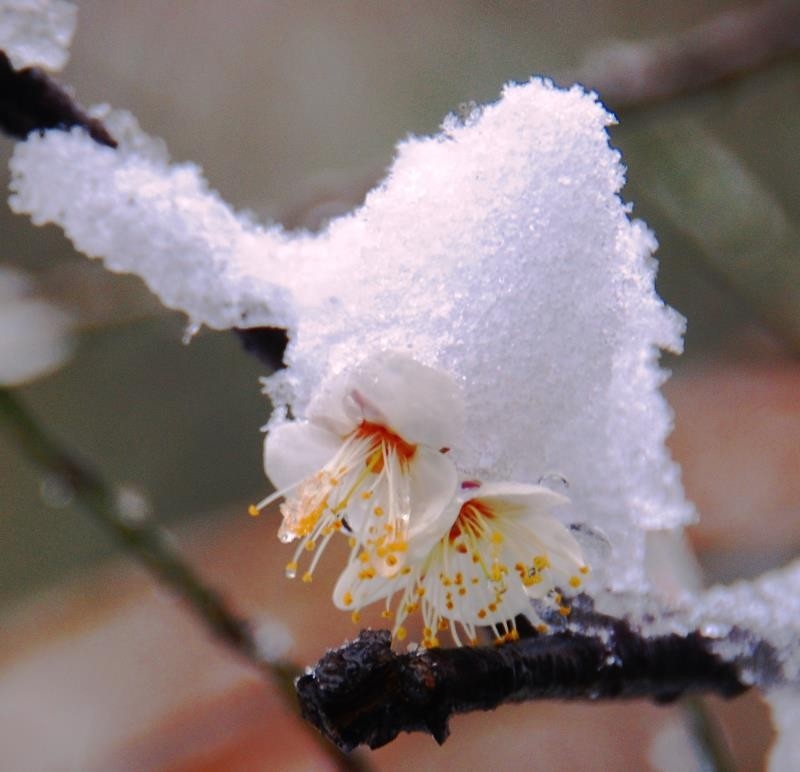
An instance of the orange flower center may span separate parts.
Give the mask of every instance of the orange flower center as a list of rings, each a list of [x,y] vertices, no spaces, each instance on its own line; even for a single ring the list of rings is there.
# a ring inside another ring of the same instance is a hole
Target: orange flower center
[[[470,499],[461,506],[459,513],[449,532],[449,540],[451,544],[456,542],[463,534],[478,536],[484,529],[484,521],[495,519],[495,514],[486,503],[478,499]]]
[[[354,432],[355,437],[370,441],[373,451],[368,458],[367,465],[372,473],[378,474],[383,470],[384,462],[384,454],[394,452],[402,466],[407,466],[417,452],[417,445],[409,443],[385,426],[367,421],[362,421]]]

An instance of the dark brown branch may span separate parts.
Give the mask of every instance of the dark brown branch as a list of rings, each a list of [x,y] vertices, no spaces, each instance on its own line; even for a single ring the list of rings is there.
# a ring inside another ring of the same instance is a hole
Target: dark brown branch
[[[85,128],[92,138],[100,144],[115,148],[117,143],[100,121],[88,116],[67,91],[43,71],[37,68],[27,68],[18,71],[14,70],[6,54],[0,50],[0,128],[4,133],[23,140],[31,131],[51,129],[67,129],[77,126]]]
[[[76,126],[83,127],[97,143],[116,149],[117,143],[101,122],[87,115],[69,93],[39,68],[28,68],[18,71],[13,69],[5,53],[0,50],[0,130],[14,138],[25,139],[30,132],[51,129],[69,129]],[[283,356],[288,340],[285,330],[277,328],[235,329],[247,351],[255,356],[272,371],[283,368]]]
[[[660,702],[671,701],[686,693],[711,692],[727,697],[737,696],[749,688],[739,680],[735,665],[722,660],[711,651],[710,641],[696,633],[645,638],[621,620],[611,620],[603,636],[565,631],[542,637],[532,637],[502,646],[423,650],[417,653],[395,654],[391,649],[388,631],[363,631],[355,641],[325,655],[310,674],[299,679],[297,686],[303,716],[344,751],[365,744],[374,749],[391,741],[401,732],[428,732],[441,744],[448,736],[451,715],[478,710],[491,710],[504,703],[546,699],[589,700],[629,698],[647,698]]]
[[[258,327],[256,328],[238,328],[234,329],[246,351],[254,356],[272,372],[285,367],[283,357],[288,341],[288,336],[285,329],[272,327]]]
[[[749,73],[769,64],[800,52],[800,4],[795,0],[769,0],[759,5],[745,7],[725,12],[675,37],[613,46],[594,54],[576,78],[599,93],[602,100],[613,109],[645,105],[679,96]]]

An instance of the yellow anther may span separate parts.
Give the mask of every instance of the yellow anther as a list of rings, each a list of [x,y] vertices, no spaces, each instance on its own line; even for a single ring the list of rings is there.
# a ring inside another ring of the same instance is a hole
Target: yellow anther
[[[494,532],[491,536],[491,542],[494,544],[502,544],[504,540],[503,535],[499,532]]]
[[[462,596],[466,595],[467,591],[468,590],[464,587],[460,587],[458,591],[459,595]]]
[[[483,619],[487,616],[487,613],[485,609],[482,608],[478,610],[477,614],[478,618]]]
[[[544,555],[534,556],[533,565],[535,569],[539,571],[544,570],[550,567],[550,562],[547,556]]]
[[[447,630],[449,626],[448,622],[444,619],[440,619],[437,626],[439,631],[443,631]]]
[[[585,575],[589,573],[589,569],[590,570],[588,566],[584,565],[585,566],[581,566],[579,570],[581,574]]]
[[[373,492],[369,490],[367,491],[363,491],[360,495],[363,500],[368,500],[372,497],[373,493]]]
[[[408,566],[404,566],[401,570],[401,574],[403,575],[407,575],[411,573],[412,569]]]
[[[309,540],[304,544],[304,549],[309,552],[314,550],[316,548],[316,544],[314,540]]]
[[[407,635],[407,629],[401,626],[396,629],[395,636],[398,641],[401,641],[405,639]]]
[[[342,601],[345,606],[348,606],[352,604],[353,600],[352,594],[348,591],[349,592],[345,592],[343,596]]]
[[[352,612],[351,617],[352,622],[356,624],[360,621],[360,614],[358,610]]]
[[[398,560],[396,556],[392,554],[390,554],[386,557],[386,561],[385,561],[388,566],[393,567],[398,563]]]
[[[419,586],[416,590],[416,594],[420,597],[424,596],[426,591],[424,586]]]
[[[305,583],[311,583],[313,578],[312,572],[310,571],[306,571],[303,575],[301,580]]]
[[[576,576],[572,576],[569,580],[569,584],[574,588],[579,588],[582,582],[580,578]]]
[[[248,514],[253,517],[256,517],[260,515],[260,511],[256,505],[250,505],[248,508]]]
[[[571,612],[571,608],[564,606],[560,606],[559,609],[559,614],[564,617],[568,616]]]
[[[385,619],[390,619],[394,616],[393,615],[392,611],[388,609],[384,609],[381,613],[381,617]]]
[[[374,515],[378,517],[383,516],[384,512],[383,508],[379,506],[376,506],[373,511]]]
[[[368,554],[366,551],[362,551],[358,556],[358,560],[363,563],[368,563],[370,560],[369,552]]]
[[[361,579],[369,580],[374,578],[376,574],[375,569],[370,566],[365,569],[359,572],[358,577]]]
[[[549,626],[543,623],[541,623],[536,626],[536,631],[541,634],[546,634],[549,630]]]
[[[356,538],[352,536],[351,535],[348,539],[348,546],[351,548],[355,547],[358,543]]]

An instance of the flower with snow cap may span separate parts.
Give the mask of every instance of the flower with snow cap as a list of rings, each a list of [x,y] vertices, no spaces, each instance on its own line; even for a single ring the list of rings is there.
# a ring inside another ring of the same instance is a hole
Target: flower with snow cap
[[[371,555],[363,553],[343,571],[334,591],[334,602],[339,608],[352,610],[356,619],[360,608],[375,601],[385,599],[384,618],[394,618],[393,636],[405,639],[404,619],[420,610],[424,624],[422,645],[429,647],[438,646],[438,632],[449,629],[455,643],[462,645],[459,627],[471,645],[477,642],[477,627],[486,626],[493,630],[498,641],[515,640],[518,636],[513,617],[523,613],[544,631],[545,627],[531,606],[531,599],[548,599],[568,614],[557,588],[578,588],[588,570],[580,547],[567,528],[553,517],[550,510],[568,499],[541,485],[465,481],[449,509],[449,516],[441,516],[409,546],[409,559],[396,577],[379,576],[371,567]],[[392,605],[393,596],[400,593],[400,601]]]
[[[325,383],[307,408],[308,421],[284,423],[270,430],[265,441],[264,458],[266,472],[278,491],[249,509],[253,515],[278,498],[284,497],[279,538],[286,543],[299,539],[299,545],[286,570],[288,577],[295,577],[302,552],[315,553],[302,579],[309,582],[324,547],[336,532],[349,534],[352,561],[365,577],[372,573],[389,578],[398,575],[407,561],[408,546],[445,511],[457,488],[457,474],[453,463],[442,453],[458,439],[464,418],[459,388],[450,376],[397,352],[380,352]],[[365,553],[367,562],[357,560]]]

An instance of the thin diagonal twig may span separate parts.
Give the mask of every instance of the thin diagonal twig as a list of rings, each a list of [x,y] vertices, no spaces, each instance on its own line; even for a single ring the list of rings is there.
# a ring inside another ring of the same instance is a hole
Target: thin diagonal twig
[[[229,649],[275,683],[288,703],[296,707],[294,681],[302,672],[297,666],[289,662],[275,660],[265,655],[259,646],[248,623],[229,608],[226,602],[177,552],[164,529],[148,521],[134,521],[120,513],[115,491],[97,472],[63,447],[45,432],[19,399],[8,389],[0,388],[0,419],[13,434],[28,459],[43,471],[64,481],[70,488],[78,505],[88,513],[161,583],[181,598],[212,635]],[[342,772],[365,772],[368,768],[361,757],[343,755],[331,744],[323,741],[320,746]]]

